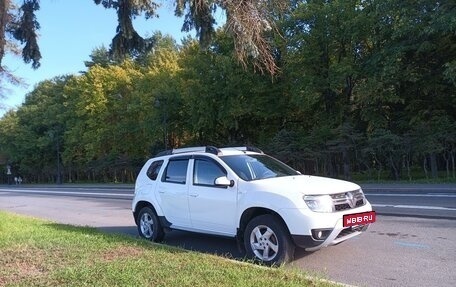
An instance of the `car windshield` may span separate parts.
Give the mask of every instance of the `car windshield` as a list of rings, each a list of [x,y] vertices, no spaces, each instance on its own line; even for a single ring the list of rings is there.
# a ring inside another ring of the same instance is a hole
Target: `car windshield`
[[[220,157],[238,176],[244,180],[248,181],[257,180],[268,178],[288,176],[299,175],[300,173],[283,163],[269,156],[265,155],[238,155],[222,156]]]

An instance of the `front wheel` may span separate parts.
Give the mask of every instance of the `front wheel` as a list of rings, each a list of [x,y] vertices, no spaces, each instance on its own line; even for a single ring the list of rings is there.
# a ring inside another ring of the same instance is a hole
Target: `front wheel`
[[[248,224],[244,233],[244,244],[247,252],[247,256],[268,265],[279,265],[290,261],[293,259],[295,247],[291,240],[288,232],[282,222],[277,217],[267,214],[253,218]]]
[[[164,232],[162,227],[155,212],[149,207],[143,207],[140,211],[138,217],[138,231],[141,237],[156,242],[162,241],[164,237]]]

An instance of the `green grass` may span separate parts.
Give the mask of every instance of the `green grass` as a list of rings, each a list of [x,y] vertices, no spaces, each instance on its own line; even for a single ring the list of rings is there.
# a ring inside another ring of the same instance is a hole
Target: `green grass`
[[[338,286],[321,279],[310,277],[298,270],[283,267],[275,268],[267,268],[248,263],[239,262],[213,255],[203,254],[149,242],[124,235],[105,234],[93,228],[69,226],[17,215],[0,211],[0,286],[193,286],[301,286]]]

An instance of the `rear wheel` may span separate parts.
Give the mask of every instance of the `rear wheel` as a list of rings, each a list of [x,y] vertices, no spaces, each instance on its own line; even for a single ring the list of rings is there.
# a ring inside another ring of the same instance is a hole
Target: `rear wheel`
[[[247,252],[247,256],[268,265],[279,265],[290,261],[293,259],[295,247],[290,238],[288,231],[281,221],[277,217],[267,214],[253,218],[248,224],[244,233],[244,244]]]
[[[143,207],[140,211],[138,217],[138,231],[141,237],[156,242],[162,241],[164,237],[164,231],[161,225],[155,212],[149,207]]]

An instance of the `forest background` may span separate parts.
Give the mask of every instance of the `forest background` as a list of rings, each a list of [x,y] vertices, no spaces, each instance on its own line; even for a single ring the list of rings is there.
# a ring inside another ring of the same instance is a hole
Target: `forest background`
[[[41,82],[29,93],[21,106],[6,113],[0,120],[0,164],[5,172],[0,173],[0,182],[7,182],[6,165],[10,166],[13,174],[30,183],[69,182],[133,182],[144,161],[163,149],[198,145],[229,146],[250,145],[258,147],[304,173],[356,180],[455,180],[456,128],[456,7],[453,1],[350,0],[346,1],[293,1],[284,13],[273,15],[277,29],[266,36],[278,70],[274,75],[261,73],[251,62],[239,62],[235,56],[232,35],[223,27],[219,28],[207,49],[201,49],[197,39],[187,38],[180,45],[171,37],[158,32],[146,40],[154,44],[151,51],[133,54],[121,60],[112,58],[107,48],[96,47],[85,63],[87,70],[78,75],[64,75]]]

